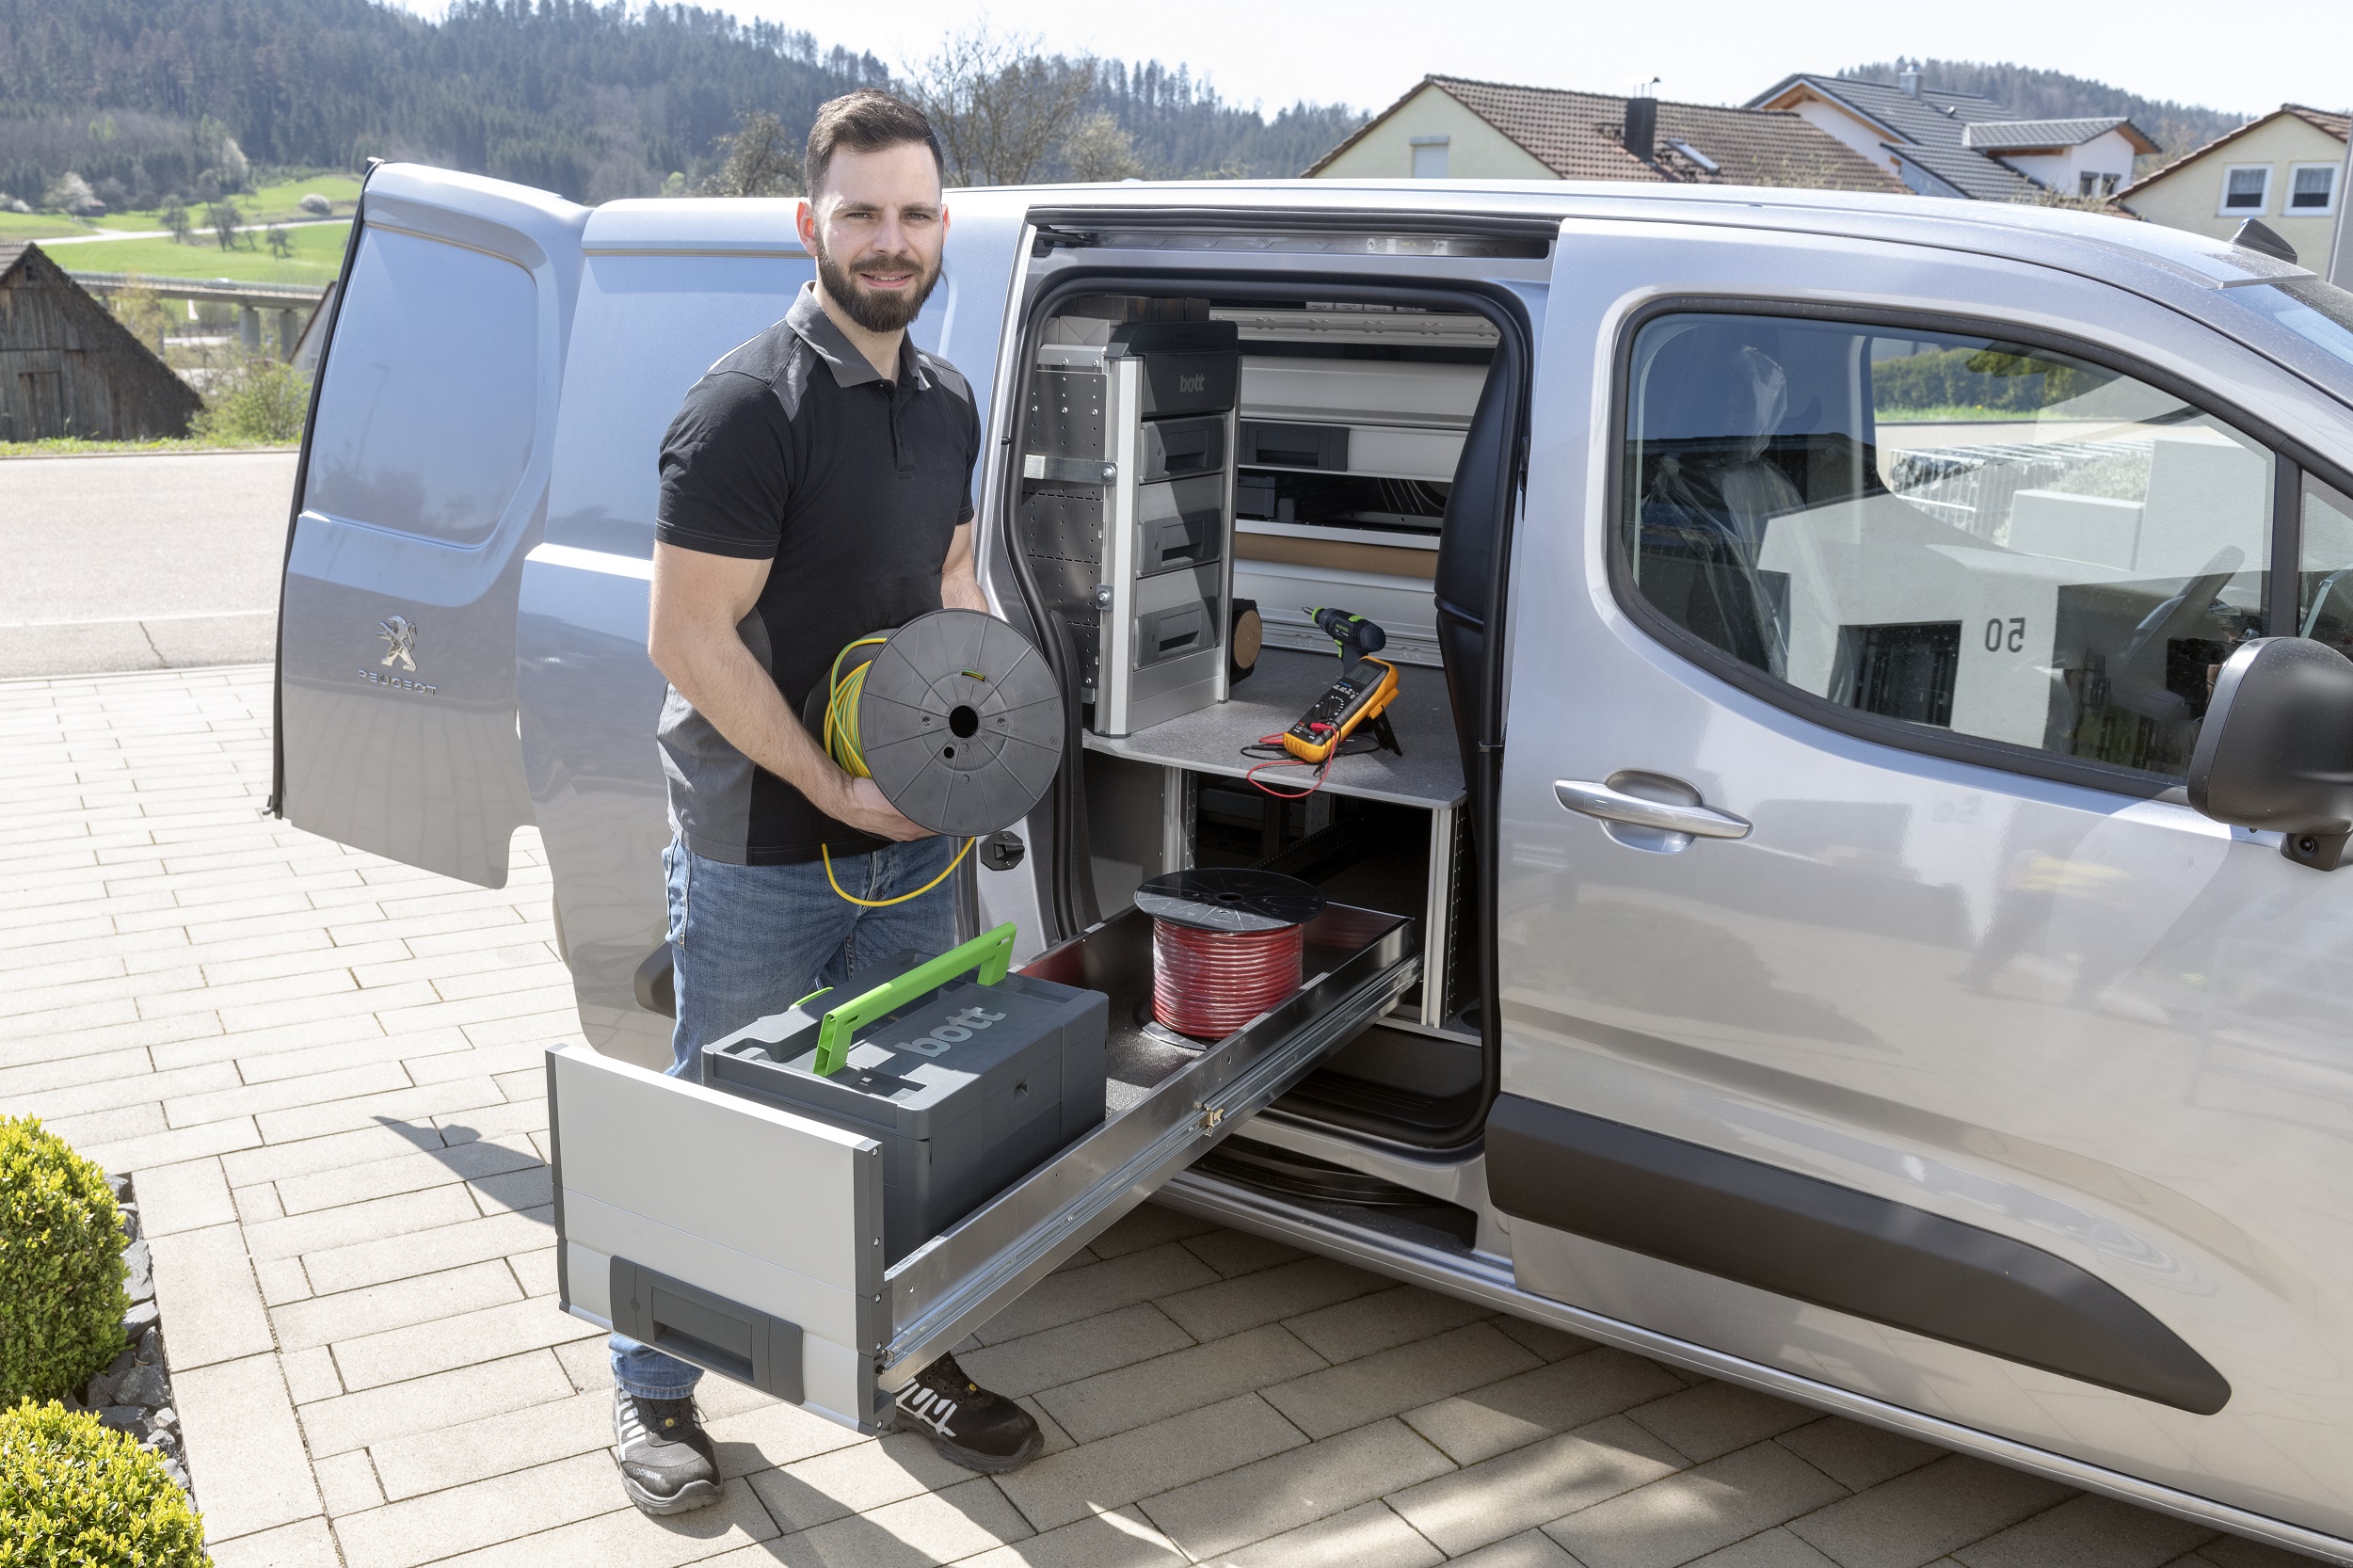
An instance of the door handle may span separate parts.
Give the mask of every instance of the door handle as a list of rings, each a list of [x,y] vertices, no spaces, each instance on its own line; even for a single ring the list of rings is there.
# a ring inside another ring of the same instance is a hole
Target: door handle
[[[1602,820],[1698,838],[1738,840],[1749,835],[1753,825],[1747,819],[1695,804],[1674,804],[1627,793],[1601,783],[1562,779],[1554,784],[1555,796],[1566,808]]]

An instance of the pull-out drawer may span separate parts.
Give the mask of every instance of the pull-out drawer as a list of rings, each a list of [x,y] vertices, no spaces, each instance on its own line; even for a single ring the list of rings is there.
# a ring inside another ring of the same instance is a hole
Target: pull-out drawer
[[[567,1311],[867,1432],[879,1430],[895,1390],[1295,1082],[1385,1010],[1419,977],[1418,932],[1408,918],[1333,904],[1305,928],[1305,984],[1289,999],[1213,1046],[1184,1041],[1150,1023],[1151,921],[1131,907],[1040,956],[1021,972],[1110,994],[1106,1121],[954,1225],[886,1270],[879,1145],[818,1121],[568,1046],[548,1052],[560,1298]]]

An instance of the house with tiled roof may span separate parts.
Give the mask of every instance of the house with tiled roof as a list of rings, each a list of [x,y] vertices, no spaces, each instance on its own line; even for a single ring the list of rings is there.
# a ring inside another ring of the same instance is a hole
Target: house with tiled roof
[[[1305,171],[1307,177],[1609,180],[1901,192],[1904,187],[1892,175],[1791,114],[1623,97],[1431,75]]]
[[[2109,197],[2130,181],[2136,155],[2160,151],[2152,139],[2124,116],[2026,120],[1983,95],[1930,89],[1918,71],[1905,71],[1894,85],[1836,76],[1794,73],[1748,102],[1748,108],[1793,113],[1892,174],[1919,194],[1973,200],[2033,201],[2050,193],[2079,198]]]
[[[2252,120],[2146,175],[2124,190],[2121,203],[2136,217],[2227,239],[2249,217],[2262,222],[2293,246],[2301,264],[2329,277],[2335,245],[2344,232],[2348,136],[2353,131],[2353,116],[2292,104]]]

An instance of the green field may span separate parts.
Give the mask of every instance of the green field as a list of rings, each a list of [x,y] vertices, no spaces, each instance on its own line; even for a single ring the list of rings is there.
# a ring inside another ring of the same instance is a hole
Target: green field
[[[333,281],[340,266],[349,227],[347,220],[291,227],[285,231],[293,246],[293,257],[283,263],[271,257],[262,233],[240,236],[253,241],[252,249],[221,250],[211,235],[197,236],[200,243],[182,244],[168,238],[130,238],[61,247],[50,252],[52,259],[72,272],[136,273],[152,277],[319,285]]]
[[[298,451],[296,444],[257,446],[249,443],[208,440],[191,438],[114,441],[88,440],[72,438],[57,438],[34,441],[0,441],[0,461],[11,458],[155,453],[207,453],[224,451]]]
[[[19,214],[0,212],[0,240],[40,239],[93,232],[90,226],[59,215],[37,214]]]
[[[276,181],[229,198],[248,223],[289,222],[308,217],[299,207],[300,197],[313,192],[329,198],[339,216],[349,212],[360,193],[360,182],[355,175],[330,174],[305,179]],[[144,232],[165,228],[155,209],[111,213],[77,229],[77,232],[100,230]],[[190,201],[186,207],[191,222],[201,224],[205,203]],[[55,219],[72,224],[72,219]]]

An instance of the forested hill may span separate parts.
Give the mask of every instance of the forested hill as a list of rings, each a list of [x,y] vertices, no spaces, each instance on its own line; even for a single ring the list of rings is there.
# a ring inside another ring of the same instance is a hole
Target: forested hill
[[[1996,101],[2025,120],[2126,116],[2155,140],[2169,157],[2187,152],[2243,123],[2252,116],[2144,97],[2095,81],[2051,71],[2001,63],[1929,59],[1916,62],[1928,88],[1977,94]],[[1894,85],[1901,63],[1876,63],[1841,69],[1840,76]],[[2255,105],[2259,113],[2277,105]]]
[[[537,185],[587,201],[654,193],[673,170],[696,181],[724,156],[713,145],[747,110],[768,110],[800,135],[818,103],[859,84],[889,84],[892,72],[874,56],[824,51],[809,34],[686,6],[599,6],[581,0],[458,0],[438,24],[372,0],[0,0],[0,190],[37,193],[72,168],[95,184],[113,179],[132,201],[187,187],[229,136],[256,165],[355,168],[369,155],[423,159]],[[1147,174],[1295,174],[1351,131],[1362,118],[1347,108],[1301,105],[1270,119],[1225,104],[1177,69],[1097,66],[1093,101],[1126,127]]]

